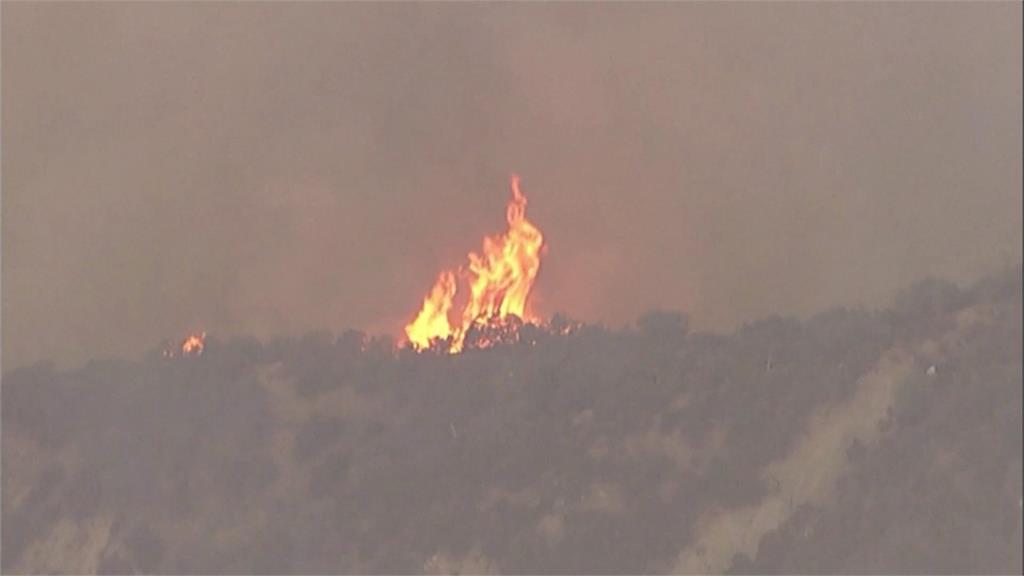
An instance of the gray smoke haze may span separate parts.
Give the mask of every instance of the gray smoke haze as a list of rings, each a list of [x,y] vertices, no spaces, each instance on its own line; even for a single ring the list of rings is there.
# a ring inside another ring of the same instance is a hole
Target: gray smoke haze
[[[646,315],[627,331],[583,325],[566,335],[526,330],[523,342],[453,356],[394,350],[391,341],[355,333],[310,333],[300,338],[211,340],[199,358],[162,358],[156,349],[139,361],[95,361],[69,372],[44,363],[4,373],[2,415],[3,573],[769,573],[1020,573],[1022,454],[1021,272],[1020,266],[966,289],[932,279],[903,292],[891,308],[872,312],[838,308],[801,320],[776,316],[745,325],[730,335],[690,331],[686,316],[663,312]]]
[[[1020,3],[2,3],[2,348],[0,572],[7,573],[1022,573],[1022,559],[1022,43]],[[530,214],[549,242],[532,303],[553,327],[522,326],[519,341],[451,356],[394,346],[436,275],[502,227],[510,173],[521,174]],[[164,358],[161,346],[198,329],[210,333],[202,356]]]
[[[777,313],[808,315],[838,304],[881,306],[900,288],[930,274],[962,283],[1021,260],[1021,8],[1019,3],[570,4],[170,3],[6,3],[2,4],[3,166],[3,365],[12,368],[48,358],[70,367],[91,358],[137,356],[161,339],[201,328],[220,335],[298,335],[313,329],[359,329],[397,335],[440,269],[458,262],[501,224],[508,174],[522,174],[532,217],[543,229],[551,246],[535,291],[538,310],[618,326],[653,308],[686,309],[695,327],[729,331],[739,322]]]

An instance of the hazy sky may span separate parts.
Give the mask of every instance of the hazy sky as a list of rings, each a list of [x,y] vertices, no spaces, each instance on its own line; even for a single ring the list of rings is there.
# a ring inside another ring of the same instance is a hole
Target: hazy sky
[[[52,4],[2,4],[2,337],[4,369],[47,357],[71,363],[102,355],[133,355],[200,327],[214,334],[293,334],[316,328],[399,333],[441,268],[458,264],[486,233],[502,231],[509,174],[521,174],[530,217],[545,233],[550,246],[535,293],[537,309],[618,325],[655,306],[688,311],[696,327],[720,329],[771,313],[810,313],[833,305],[881,304],[897,289],[928,274],[962,282],[1021,259],[1021,7],[1019,3],[739,3],[617,4],[122,3]]]

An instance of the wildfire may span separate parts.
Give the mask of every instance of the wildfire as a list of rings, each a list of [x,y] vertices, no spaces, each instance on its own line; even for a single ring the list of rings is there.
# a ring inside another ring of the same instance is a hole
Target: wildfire
[[[205,346],[205,340],[207,333],[204,331],[197,333],[191,334],[185,338],[177,349],[163,349],[162,356],[166,358],[174,358],[180,351],[181,357],[198,356],[203,353]]]
[[[533,321],[528,305],[529,295],[540,268],[541,249],[544,243],[542,232],[524,216],[528,199],[520,192],[518,175],[511,178],[512,198],[507,207],[506,214],[508,229],[504,234],[484,237],[482,254],[472,252],[468,253],[468,265],[455,271],[445,270],[438,277],[433,287],[424,299],[420,312],[405,329],[409,342],[418,349],[427,348],[437,343],[445,343],[449,352],[455,353],[462,350],[471,329],[477,328],[484,332],[501,333],[516,329],[524,321]],[[468,298],[460,311],[456,311],[454,323],[451,318],[460,279],[464,280],[469,289]],[[494,341],[490,339],[483,339],[476,346],[485,347]]]
[[[182,356],[198,356],[202,354],[204,349],[206,335],[205,331],[199,333],[190,335],[181,343],[181,352]]]

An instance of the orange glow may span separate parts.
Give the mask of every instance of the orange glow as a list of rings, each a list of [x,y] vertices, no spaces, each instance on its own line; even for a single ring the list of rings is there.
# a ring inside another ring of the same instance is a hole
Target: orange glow
[[[519,176],[512,176],[511,183],[513,197],[507,206],[506,217],[509,228],[504,234],[484,237],[482,253],[470,252],[468,266],[455,271],[443,271],[425,299],[418,315],[405,329],[409,342],[417,349],[428,348],[436,342],[447,342],[448,351],[454,353],[463,350],[467,334],[471,328],[480,328],[482,333],[504,333],[516,329],[524,321],[531,322],[533,318],[528,307],[529,295],[540,268],[541,251],[544,241],[541,231],[525,217],[527,198],[520,192]],[[453,323],[450,317],[458,287],[457,279],[464,279],[469,288],[468,299]],[[480,347],[492,346],[495,341],[488,337],[482,337],[473,345]]]
[[[430,292],[424,299],[421,311],[413,322],[406,327],[406,333],[410,341],[419,347],[427,347],[431,341],[438,338],[443,339],[452,334],[452,328],[448,319],[448,314],[453,305],[453,301],[456,291],[456,282],[455,275],[450,271],[443,271],[439,276],[434,286]]]
[[[203,353],[205,341],[206,333],[205,331],[200,333],[190,335],[181,343],[181,350],[182,356],[198,356]]]

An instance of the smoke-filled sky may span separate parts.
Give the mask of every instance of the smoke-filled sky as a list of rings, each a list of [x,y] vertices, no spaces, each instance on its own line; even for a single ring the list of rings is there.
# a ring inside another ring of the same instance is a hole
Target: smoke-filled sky
[[[398,335],[441,268],[459,264],[484,234],[502,231],[509,174],[520,173],[531,217],[550,245],[536,288],[535,307],[544,314],[560,311],[584,320],[618,324],[654,307],[685,310],[697,327],[717,329],[773,313],[805,314],[837,304],[874,306],[911,281],[931,274],[962,283],[1021,259],[1021,5],[1008,3],[580,4],[160,3],[2,4],[3,366],[7,369],[47,357],[67,364],[102,355],[133,355],[191,330],[266,335],[352,327]]]

